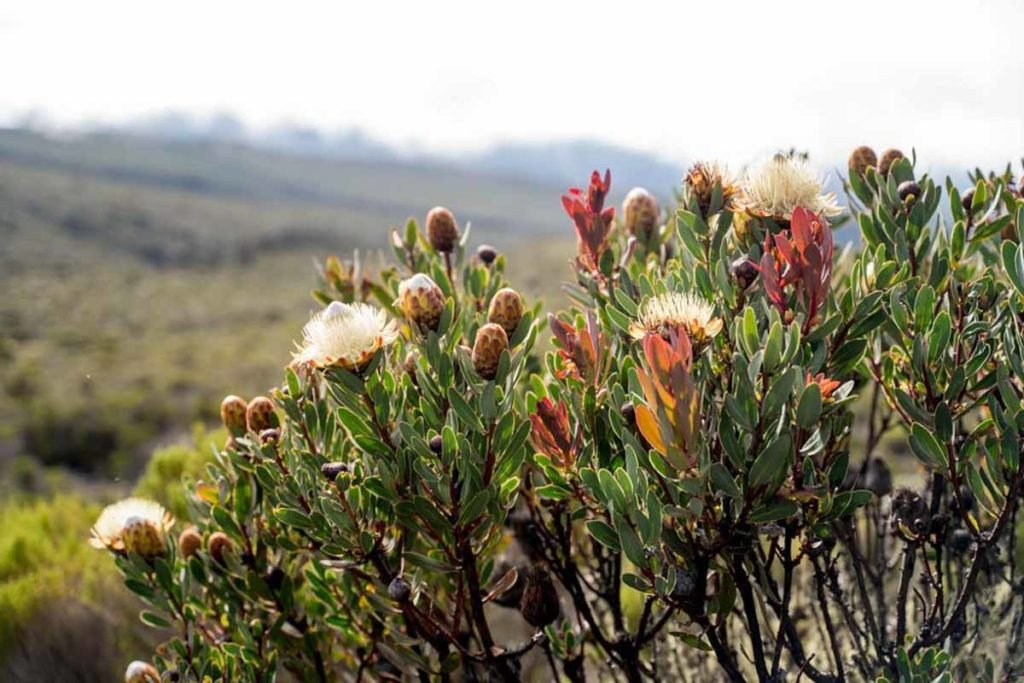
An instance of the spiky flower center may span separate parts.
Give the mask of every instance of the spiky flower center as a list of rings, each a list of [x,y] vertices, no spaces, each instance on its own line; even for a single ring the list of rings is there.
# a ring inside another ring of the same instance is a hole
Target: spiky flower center
[[[789,220],[795,208],[801,206],[819,214],[834,216],[841,212],[834,193],[825,193],[823,189],[823,179],[804,162],[779,155],[747,174],[744,182],[745,208],[753,214]]]
[[[700,344],[712,338],[722,330],[722,320],[714,316],[714,307],[699,296],[690,293],[668,292],[647,299],[640,308],[637,320],[631,327],[631,334],[638,339],[649,333],[656,333],[665,336],[670,330],[680,327],[684,327],[694,342]]]
[[[363,303],[347,304],[333,301],[326,309],[314,315],[303,329],[303,340],[293,358],[296,365],[312,365],[317,368],[339,365],[351,370],[362,369],[379,349],[392,343],[397,337],[397,327],[394,321],[390,321],[385,311]]]

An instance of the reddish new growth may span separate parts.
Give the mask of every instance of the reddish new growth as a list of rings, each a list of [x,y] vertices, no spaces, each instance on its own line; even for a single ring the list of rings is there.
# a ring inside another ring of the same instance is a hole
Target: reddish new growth
[[[560,402],[556,405],[547,397],[538,402],[536,412],[529,416],[532,427],[531,435],[533,444],[538,451],[550,457],[555,464],[563,469],[571,468],[575,461],[575,450],[570,428],[566,404]]]
[[[793,212],[790,228],[773,235],[766,235],[765,248],[759,268],[765,291],[771,303],[785,316],[789,311],[790,292],[795,291],[797,301],[806,314],[805,331],[818,322],[818,313],[826,301],[830,288],[834,248],[831,229],[825,218],[799,206]]]
[[[826,377],[823,372],[812,376],[808,371],[805,380],[805,386],[814,383],[818,385],[822,398],[826,399],[830,398],[835,390],[838,389],[841,383],[839,381]]]
[[[610,170],[606,170],[604,178],[595,170],[592,174],[590,184],[585,195],[581,188],[570,188],[567,195],[562,196],[563,207],[575,225],[578,237],[578,250],[577,263],[595,273],[599,272],[599,265],[601,256],[608,246],[608,237],[613,226],[615,207],[604,208],[604,201],[610,189],[611,181]]]
[[[549,313],[549,326],[557,341],[559,354],[563,360],[563,369],[556,373],[560,379],[571,377],[596,386],[600,384],[607,359],[604,349],[604,338],[599,329],[596,318],[592,312],[587,312],[585,327],[578,329],[569,323],[560,320]]]
[[[678,469],[685,469],[693,465],[694,447],[698,429],[698,393],[690,371],[693,357],[692,345],[684,327],[680,326],[669,331],[667,340],[660,334],[652,332],[645,336],[642,343],[647,370],[638,369],[637,375],[647,403],[635,406],[638,427],[650,445]]]

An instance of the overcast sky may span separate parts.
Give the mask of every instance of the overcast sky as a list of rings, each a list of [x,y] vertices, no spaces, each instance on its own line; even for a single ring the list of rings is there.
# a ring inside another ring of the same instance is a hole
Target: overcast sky
[[[719,158],[738,164],[781,147],[797,146],[820,158],[839,159],[858,143],[916,149],[930,162],[996,164],[1024,156],[1024,2],[855,0],[851,2],[591,2],[399,2],[380,0],[313,2],[198,1],[4,0],[0,9],[0,121],[36,111],[62,127],[89,121],[115,122],[172,109],[193,113],[233,112],[253,127],[291,121],[332,129],[357,127],[388,142],[445,152],[477,150],[499,142],[589,137],[657,153],[669,159]]]

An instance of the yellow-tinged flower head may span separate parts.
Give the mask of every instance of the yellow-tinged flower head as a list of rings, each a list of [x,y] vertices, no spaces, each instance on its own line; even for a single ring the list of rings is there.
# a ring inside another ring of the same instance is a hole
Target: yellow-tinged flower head
[[[518,327],[524,312],[524,307],[521,296],[514,289],[504,288],[497,291],[491,301],[488,311],[488,322],[500,325],[504,330],[510,339]]]
[[[93,526],[90,543],[93,547],[138,554],[148,560],[166,553],[166,534],[174,522],[173,516],[159,504],[150,500],[132,497],[123,500],[106,507]]]
[[[508,349],[508,338],[506,332],[500,325],[493,323],[488,323],[479,328],[476,334],[474,345],[471,353],[471,357],[474,369],[484,379],[491,380],[495,378],[502,353]]]
[[[352,371],[359,371],[365,368],[378,350],[394,342],[398,335],[397,324],[389,319],[385,311],[364,303],[347,304],[333,301],[328,307],[313,316],[303,329],[303,341],[293,355],[294,365],[320,367],[341,366]]]
[[[744,180],[745,209],[755,215],[772,217],[788,221],[797,207],[803,207],[818,215],[833,216],[841,212],[834,193],[825,193],[823,189],[823,179],[804,162],[781,155],[777,155],[763,165],[747,174]]]
[[[442,291],[432,278],[422,273],[417,273],[411,277],[401,282],[398,289],[398,298],[396,302],[405,317],[423,330],[437,330],[439,322],[445,306],[445,299]]]
[[[684,185],[696,200],[701,211],[705,216],[709,210],[716,185],[721,188],[722,198],[722,208],[729,211],[735,211],[739,206],[743,196],[743,189],[726,167],[716,162],[697,162],[690,169],[684,178]]]
[[[672,330],[683,327],[695,345],[701,346],[719,333],[722,328],[722,320],[714,316],[714,307],[696,294],[680,292],[669,292],[651,297],[644,301],[639,310],[637,320],[631,325],[630,332],[634,338],[641,339],[648,333],[654,333],[666,337]]]
[[[636,187],[627,194],[623,202],[622,211],[624,225],[629,234],[635,236],[645,244],[649,243],[657,231],[660,221],[660,209],[657,199],[644,188]]]
[[[137,660],[130,663],[126,669],[124,679],[126,683],[160,683],[160,674],[156,668],[147,662]]]

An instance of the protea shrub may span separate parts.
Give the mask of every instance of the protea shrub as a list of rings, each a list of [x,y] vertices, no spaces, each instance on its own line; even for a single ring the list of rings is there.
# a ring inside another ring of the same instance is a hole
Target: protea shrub
[[[427,235],[412,221],[390,239],[399,266],[376,274],[329,259],[316,300],[324,306],[296,336],[299,345],[279,387],[250,402],[229,395],[221,412],[233,437],[201,481],[187,481],[192,510],[179,530],[159,506],[133,500],[100,518],[95,544],[113,553],[129,587],[148,604],[141,618],[171,638],[129,676],[147,680],[154,665],[166,680],[375,680],[508,681],[543,675],[558,680],[1010,680],[1021,672],[1024,585],[1015,538],[1024,474],[1024,245],[1024,207],[1008,174],[976,175],[971,189],[916,174],[911,158],[859,148],[851,158],[847,210],[840,207],[805,162],[778,156],[736,182],[714,162],[690,170],[666,228],[653,232],[657,212],[639,213],[627,202],[625,219],[606,203],[613,176],[597,173],[562,199],[578,241],[570,310],[548,315],[506,283],[503,255],[465,256],[469,230],[459,233],[449,212],[432,212]],[[832,233],[845,222],[860,228],[859,244],[844,246]],[[542,334],[553,348],[538,360],[533,347]],[[895,455],[901,441],[917,459]]]

